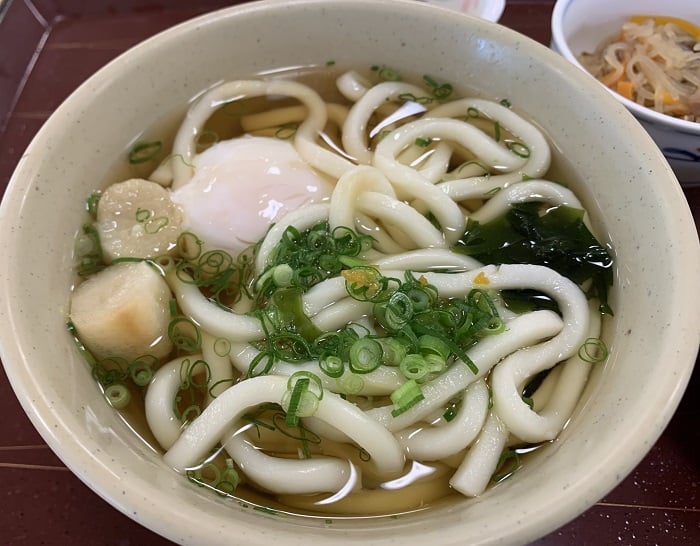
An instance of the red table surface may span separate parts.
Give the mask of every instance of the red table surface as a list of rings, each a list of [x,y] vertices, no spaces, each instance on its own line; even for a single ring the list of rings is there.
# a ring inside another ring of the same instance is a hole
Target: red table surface
[[[91,74],[126,49],[157,32],[193,16],[239,2],[219,0],[27,0],[0,0],[0,182],[3,193],[16,163],[36,131],[60,102]],[[94,544],[122,546],[171,544],[112,508],[73,475],[50,450],[28,420],[13,393],[3,369],[0,373],[0,511],[0,545],[32,545]],[[700,371],[697,367],[683,400],[666,431],[635,470],[621,484],[578,518],[535,543],[542,546],[581,544],[609,545],[700,544],[700,437],[698,402],[700,394]],[[549,45],[552,0],[508,0],[501,23]],[[684,190],[697,224],[700,219],[700,187]]]

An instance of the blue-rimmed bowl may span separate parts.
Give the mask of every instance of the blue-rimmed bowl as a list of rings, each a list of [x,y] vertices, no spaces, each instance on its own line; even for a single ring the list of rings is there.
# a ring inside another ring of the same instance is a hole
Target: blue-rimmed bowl
[[[697,0],[637,0],[630,2],[603,0],[558,0],[554,8],[551,22],[552,38],[552,48],[581,69],[586,71],[577,58],[582,52],[592,52],[602,41],[618,32],[623,24],[630,16],[640,14],[679,17],[700,26],[700,7]],[[681,183],[687,186],[700,185],[700,122],[687,121],[654,111],[609,90],[640,122],[661,149]]]

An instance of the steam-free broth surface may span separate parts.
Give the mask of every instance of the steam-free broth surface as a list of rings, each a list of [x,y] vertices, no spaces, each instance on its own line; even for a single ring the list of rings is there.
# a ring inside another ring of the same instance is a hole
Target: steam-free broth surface
[[[92,210],[77,244],[79,281],[70,315],[72,330],[102,390],[134,431],[172,467],[197,484],[249,506],[321,517],[389,516],[422,509],[462,496],[477,496],[502,479],[514,479],[531,450],[557,436],[580,396],[592,365],[606,357],[599,321],[610,310],[606,293],[612,278],[610,254],[590,233],[591,220],[573,191],[579,182],[536,123],[519,116],[516,97],[479,98],[429,74],[406,78],[390,67],[340,67],[330,65],[226,82],[201,92],[186,109],[143,131],[90,201]],[[120,320],[156,333],[138,357],[99,353]],[[131,298],[135,288],[144,285],[165,296]],[[145,241],[158,250],[148,255],[133,253]],[[91,290],[110,296],[96,303],[85,295]],[[169,346],[167,354],[154,356],[148,348]],[[255,158],[241,146],[255,145]],[[235,241],[229,232],[250,234]]]

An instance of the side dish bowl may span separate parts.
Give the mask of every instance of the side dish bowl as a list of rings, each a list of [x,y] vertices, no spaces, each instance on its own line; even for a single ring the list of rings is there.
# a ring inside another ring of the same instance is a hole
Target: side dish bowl
[[[232,544],[342,545],[527,543],[570,521],[615,487],[651,449],[678,405],[695,362],[700,334],[700,287],[695,279],[700,266],[700,247],[695,227],[679,184],[657,146],[623,106],[586,74],[545,47],[501,26],[410,0],[290,0],[286,2],[254,2],[212,13],[179,25],[131,49],[89,79],[49,118],[21,159],[0,208],[0,345],[3,364],[21,404],[46,442],[79,478],[116,508],[151,530],[181,544]],[[611,301],[616,314],[603,331],[611,353],[604,366],[597,366],[569,424],[557,439],[538,450],[517,474],[474,499],[465,499],[394,518],[339,519],[280,517],[254,510],[201,489],[173,471],[129,429],[104,399],[65,327],[73,275],[73,241],[83,222],[85,198],[102,183],[119,156],[135,142],[144,129],[182,111],[191,98],[219,81],[292,66],[332,63],[368,67],[379,63],[412,74],[426,74],[487,97],[508,98],[515,109],[534,121],[551,137],[559,168],[591,212],[596,233],[613,251],[617,265]]]
[[[551,24],[552,36],[552,48],[581,69],[586,71],[577,58],[584,52],[593,52],[599,44],[619,31],[623,23],[633,15],[647,15],[677,17],[699,25],[697,3],[693,0],[676,0],[672,2],[664,2],[657,0],[640,0],[633,2],[612,2],[604,0],[558,0],[553,11]],[[641,123],[664,153],[681,183],[685,185],[700,185],[700,123],[676,118],[645,107],[614,92],[609,90]]]

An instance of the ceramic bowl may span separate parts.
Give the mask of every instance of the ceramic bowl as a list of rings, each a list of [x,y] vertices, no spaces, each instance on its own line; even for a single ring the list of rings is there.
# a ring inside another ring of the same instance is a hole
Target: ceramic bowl
[[[389,545],[525,543],[554,530],[586,510],[620,482],[647,453],[670,420],[690,376],[699,342],[700,252],[694,223],[677,181],[658,148],[629,113],[590,77],[544,46],[499,25],[413,1],[369,0],[291,0],[245,4],[206,15],[175,27],[133,48],[91,77],[57,109],[22,156],[0,208],[0,338],[2,360],[20,402],[45,441],[80,479],[118,510],[156,532],[180,544]],[[613,250],[617,266],[612,299],[616,314],[603,331],[611,352],[606,365],[596,367],[572,418],[558,439],[539,449],[517,474],[480,496],[396,517],[327,520],[291,516],[282,518],[227,500],[196,486],[168,468],[108,406],[66,330],[74,238],[84,219],[84,200],[106,177],[116,159],[147,128],[183,109],[191,98],[216,82],[282,67],[325,64],[329,61],[366,67],[380,63],[411,73],[426,73],[488,97],[510,97],[518,110],[538,123],[553,141],[558,164],[591,213],[596,231]]]
[[[583,52],[591,52],[605,39],[618,32],[622,24],[632,15],[641,14],[679,17],[699,25],[697,1],[691,0],[675,0],[671,3],[657,0],[640,0],[633,2],[614,2],[603,0],[558,0],[554,8],[551,22],[552,38],[552,47],[572,63],[585,70],[576,58]],[[654,111],[609,90],[615,97],[631,111],[653,138],[668,160],[681,183],[688,186],[700,184],[700,123],[683,120]]]

